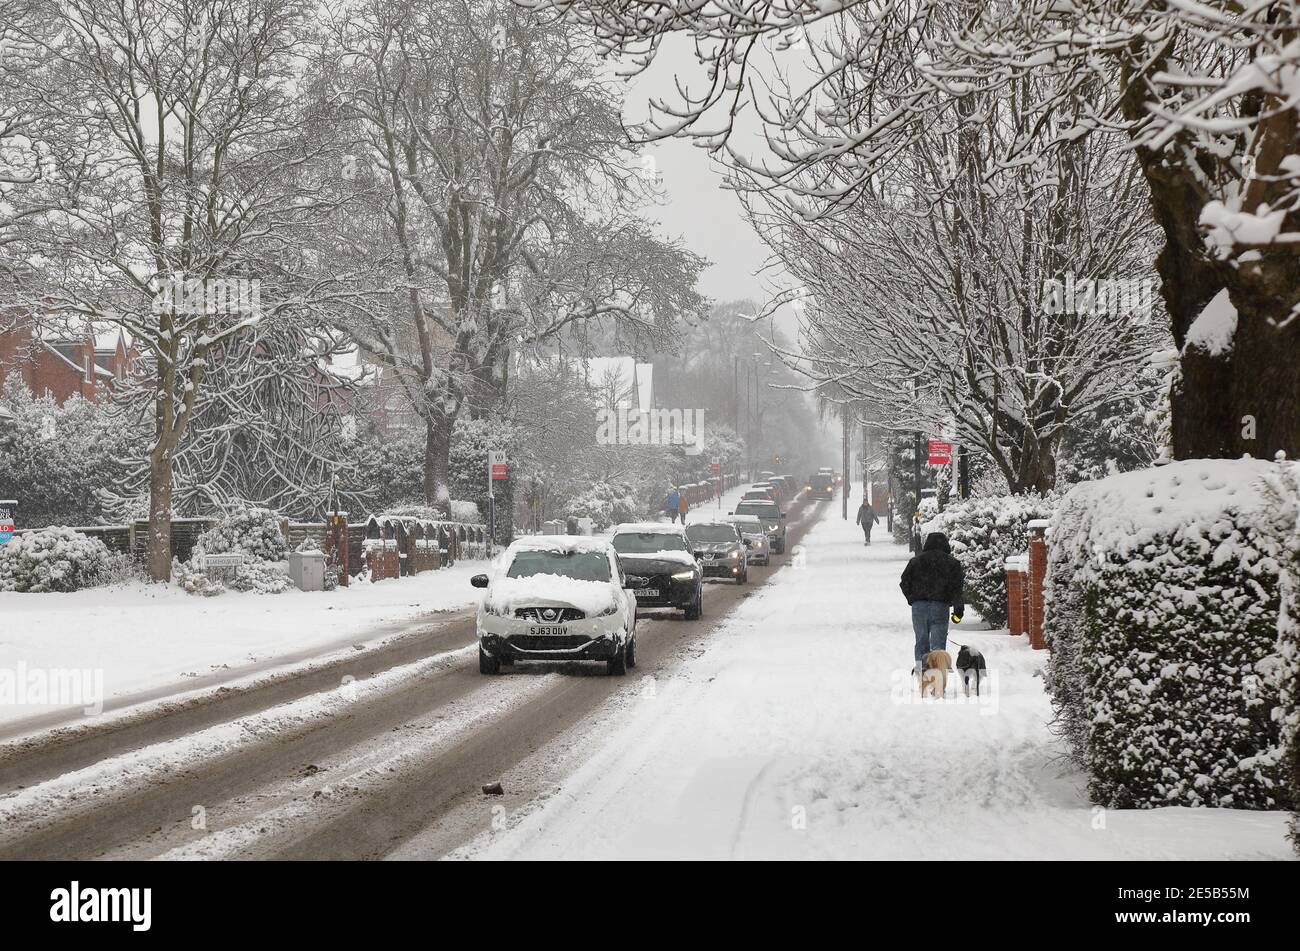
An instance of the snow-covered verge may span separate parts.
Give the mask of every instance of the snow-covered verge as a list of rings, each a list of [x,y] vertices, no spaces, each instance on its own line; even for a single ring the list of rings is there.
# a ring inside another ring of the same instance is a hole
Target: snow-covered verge
[[[864,547],[858,529],[830,513],[805,536],[805,569],[786,567],[757,591],[681,665],[655,671],[641,669],[611,705],[560,744],[559,785],[459,851],[453,857],[518,858],[663,858],[1132,859],[1287,858],[1286,813],[1219,809],[1116,810],[1096,808],[1086,800],[1083,775],[1065,763],[1063,744],[1050,732],[1051,706],[1038,675],[1046,658],[1023,638],[975,627],[972,617],[952,629],[950,641],[979,646],[991,667],[981,704],[957,699],[951,682],[946,700],[919,702],[911,686],[913,630],[897,583],[908,552],[888,543]]]
[[[1088,772],[1091,799],[1111,807],[1214,806],[1272,810],[1286,807],[1292,799],[1283,768],[1277,712],[1283,667],[1278,648],[1281,525],[1277,505],[1268,498],[1267,480],[1283,470],[1277,463],[1246,459],[1184,461],[1077,485],[1060,502],[1050,528],[1044,634],[1052,654],[1046,677],[1075,761]]]
[[[1005,625],[1008,618],[1008,602],[1005,561],[1007,557],[1025,553],[1028,549],[1028,522],[1049,517],[1055,500],[1038,496],[1011,496],[977,497],[949,506],[923,525],[923,532],[943,532],[950,540],[953,555],[963,564],[967,601],[993,626]]]
[[[480,592],[469,584],[469,576],[484,570],[484,562],[460,562],[451,567],[406,578],[341,587],[329,592],[290,591],[272,598],[233,590],[217,598],[195,598],[175,586],[133,583],[60,594],[0,593],[0,679],[58,671],[102,671],[103,701],[168,687],[186,691],[200,677],[222,670],[272,663],[277,658],[369,638],[380,627],[414,619],[430,611],[460,608],[476,602]],[[70,704],[34,702],[41,698],[19,693],[18,702],[0,701],[0,723],[26,719]]]

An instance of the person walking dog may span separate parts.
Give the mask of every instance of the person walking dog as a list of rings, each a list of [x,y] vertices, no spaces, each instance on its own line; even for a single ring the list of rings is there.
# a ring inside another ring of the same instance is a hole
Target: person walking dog
[[[872,527],[880,521],[865,496],[857,511],[856,524],[860,525],[864,533],[864,544],[869,546],[871,542]]]
[[[911,608],[915,637],[915,660],[919,670],[929,651],[946,649],[950,608],[953,621],[959,622],[964,612],[964,573],[960,562],[952,555],[946,534],[932,531],[925,539],[922,552],[910,559],[902,574],[900,587]]]

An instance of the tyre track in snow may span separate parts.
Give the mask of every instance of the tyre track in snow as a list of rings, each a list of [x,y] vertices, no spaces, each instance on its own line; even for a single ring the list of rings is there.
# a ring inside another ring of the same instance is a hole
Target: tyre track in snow
[[[594,712],[633,679],[606,677],[602,666],[574,665],[557,667],[522,664],[485,683],[470,650],[455,661],[348,705],[341,713],[298,725],[283,736],[260,736],[220,755],[204,757],[167,773],[146,788],[117,795],[110,782],[85,792],[97,800],[65,816],[55,812],[37,826],[0,835],[0,859],[91,858],[117,854],[156,855],[201,839],[208,833],[189,829],[193,807],[203,805],[221,828],[222,803],[240,801],[242,821],[247,821],[248,803],[263,788],[282,786],[311,764],[363,750],[373,741],[457,705],[474,703],[476,694],[518,678],[522,692],[536,693],[538,676],[549,680],[537,697],[478,723],[404,770],[396,780],[367,787],[347,809],[322,810],[322,822],[313,822],[310,814],[245,849],[243,854],[283,858],[378,858],[435,824],[448,811],[482,796],[479,789]],[[336,691],[345,673],[360,680],[411,659],[466,647],[474,642],[473,612],[457,612],[425,634],[314,668],[195,704],[38,748],[26,756],[11,747],[3,753],[7,789],[45,778],[92,765],[109,756],[188,736],[198,730],[321,692]],[[710,583],[706,588],[705,617],[696,623],[647,613],[638,620],[638,675],[648,672],[709,632],[722,616],[785,562],[784,558],[768,568],[753,567],[749,586]],[[787,551],[833,503],[811,504],[797,501],[790,508]],[[448,830],[445,852],[479,830]],[[283,805],[283,797],[268,796],[269,806]]]

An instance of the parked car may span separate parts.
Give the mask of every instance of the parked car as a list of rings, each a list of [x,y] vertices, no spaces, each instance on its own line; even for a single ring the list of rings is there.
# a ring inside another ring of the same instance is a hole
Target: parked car
[[[772,550],[778,554],[784,553],[786,538],[786,516],[776,502],[742,501],[731,514],[756,516],[762,524]]]
[[[786,483],[784,477],[780,476],[772,476],[768,481],[775,491],[774,501],[780,501],[789,497],[790,493],[790,488]]]
[[[704,575],[729,578],[740,584],[748,583],[748,549],[738,529],[733,523],[725,521],[694,522],[686,528],[686,534],[692,545],[693,553],[700,564]]]
[[[765,489],[750,489],[743,493],[741,499],[742,501],[747,500],[774,501],[772,488]]]
[[[775,473],[768,471],[761,471],[758,475],[758,480],[760,482],[769,480]]]
[[[660,523],[616,525],[611,541],[626,574],[639,608],[671,608],[683,611],[687,620],[695,620],[702,616],[703,572],[693,553],[692,546],[682,526]]]
[[[517,660],[560,661],[605,660],[609,674],[622,675],[635,664],[635,631],[636,599],[625,587],[625,575],[614,547],[607,540],[582,536],[540,535],[516,539],[497,560],[493,573],[473,575],[470,583],[486,590],[476,618],[480,673],[493,674]]]
[[[805,487],[809,499],[824,499],[828,500],[834,498],[835,484],[833,474],[828,472],[819,472],[810,475]]]
[[[761,564],[765,566],[770,564],[771,547],[761,521],[756,515],[731,515],[727,517],[737,528],[748,549],[747,560],[749,564]]]

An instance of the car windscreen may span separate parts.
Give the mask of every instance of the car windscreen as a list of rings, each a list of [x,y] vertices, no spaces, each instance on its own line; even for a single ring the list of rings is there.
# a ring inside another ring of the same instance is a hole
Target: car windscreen
[[[685,541],[680,534],[655,532],[627,532],[615,535],[612,541],[613,547],[621,554],[643,554],[664,551],[688,551]]]
[[[611,579],[609,560],[605,554],[597,551],[584,551],[557,549],[524,549],[515,554],[507,573],[509,578],[524,578],[539,575],[556,575],[583,581],[606,582]]]
[[[736,531],[732,527],[723,525],[693,525],[687,527],[686,532],[692,542],[706,544],[714,544],[737,541]]]
[[[737,507],[736,514],[749,514],[764,518],[772,519],[779,518],[780,512],[779,508],[775,503],[767,502],[769,503],[756,502],[752,503],[742,502]]]

